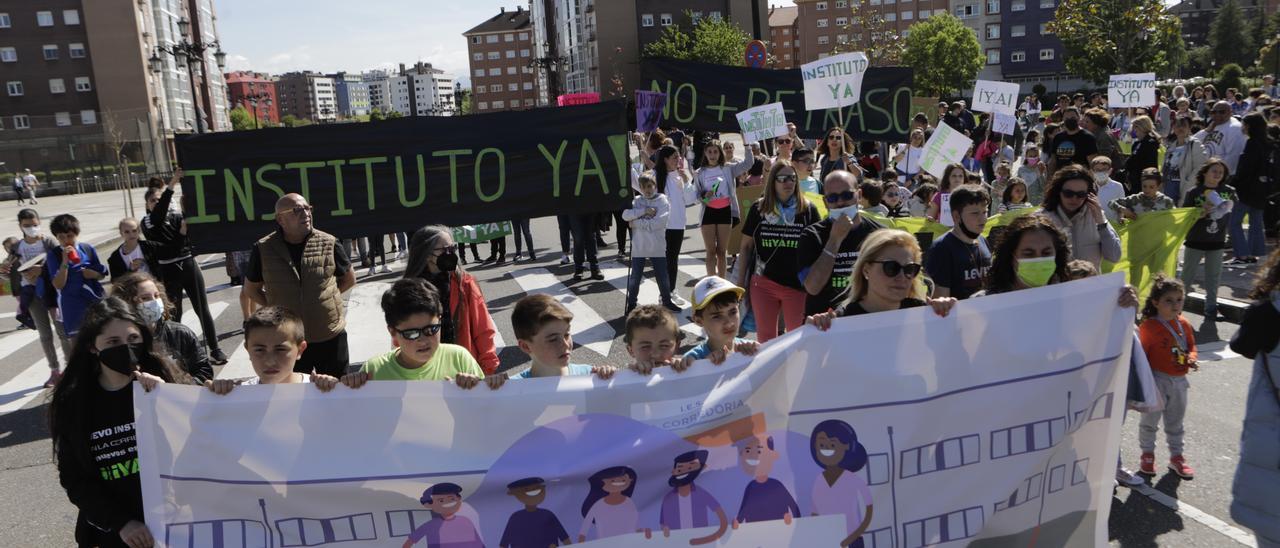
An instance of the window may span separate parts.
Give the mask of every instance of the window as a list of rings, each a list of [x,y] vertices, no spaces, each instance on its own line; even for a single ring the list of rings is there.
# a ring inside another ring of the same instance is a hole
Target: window
[[[11,19],[8,13],[0,13],[0,28],[11,28]]]
[[[483,94],[485,91],[486,87],[482,85],[478,85],[474,86],[474,93],[477,94]]]
[[[870,5],[876,6],[881,5],[881,0],[870,0]]]
[[[500,68],[490,68],[488,71],[488,75],[491,76],[500,76],[502,72]]]
[[[1049,419],[1020,425],[1005,429],[991,431],[990,455],[993,460],[1047,449],[1057,443],[1065,433],[1067,420],[1063,417]]]
[[[1055,3],[1054,0],[1040,0],[1040,8],[1045,9],[1051,9],[1055,7]]]
[[[484,69],[474,69],[474,76],[477,77],[481,77],[485,75],[485,73]]]
[[[525,99],[524,102],[524,106],[529,107],[534,105],[534,101],[531,99]]]
[[[838,26],[847,26],[848,22],[848,18],[846,17],[837,17],[834,23]]]
[[[783,47],[789,47],[791,46],[791,42],[788,40],[784,40],[782,44]]]
[[[789,61],[790,60],[792,59],[792,54],[788,53],[784,54],[784,59]]]
[[[986,51],[987,61],[985,62],[989,65],[995,65],[1000,63],[1000,49],[990,49]]]
[[[1025,11],[1026,7],[1025,0],[1014,0],[1011,4],[1010,11],[1014,12],[1018,12]]]
[[[817,40],[817,44],[824,45],[829,44],[829,37],[824,35],[825,36],[819,36]]]
[[[815,9],[819,11],[823,11],[827,10],[828,5],[826,1],[815,2]]]
[[[506,74],[509,75],[513,75],[517,74],[517,72],[516,67],[512,66],[508,66],[506,70]]]
[[[80,19],[79,15],[78,10],[71,9],[73,10],[64,10],[63,13],[64,24],[70,26],[80,25]]]
[[[1010,29],[1010,37],[1021,37],[1025,36],[1026,32],[1025,25],[1012,25]]]
[[[26,115],[13,115],[13,125],[14,129],[30,129],[30,124],[29,117]]]
[[[59,94],[66,92],[64,80],[60,78],[49,79],[49,84],[50,92],[54,94]]]
[[[518,91],[518,84],[516,83],[508,83],[507,87],[507,91],[514,92],[514,91]]]
[[[489,35],[485,37],[485,41],[486,43],[491,44],[498,43],[499,39],[500,38],[496,35]]]
[[[532,90],[533,86],[531,82],[524,82],[523,85],[523,90],[528,91]]]
[[[530,50],[528,49],[521,49],[520,52],[520,57],[521,57],[525,58],[530,57]]]
[[[488,102],[483,101],[478,103],[478,109],[480,110],[484,110],[488,109]]]
[[[1043,474],[1037,473],[1026,479],[1021,482],[1016,490],[1006,499],[998,501],[994,504],[994,511],[998,512],[1019,506],[1040,498],[1044,484],[1043,483]]]
[[[932,14],[930,10],[921,10],[919,13],[919,18],[923,20],[924,19],[928,19]]]
[[[719,20],[723,17],[719,10],[711,10],[708,15],[709,18],[715,20]]]
[[[503,37],[504,41],[507,42],[513,42],[515,39],[514,33],[505,33]]]
[[[0,47],[0,61],[5,62],[16,62],[17,60],[16,49],[12,47]]]
[[[984,521],[983,509],[979,506],[964,509],[920,520],[903,523],[903,546],[910,548],[915,548],[934,545],[972,537],[982,529]]]
[[[847,0],[836,0],[834,4],[835,8],[847,8],[848,4]]]
[[[1039,31],[1041,35],[1049,35],[1054,34],[1049,30],[1047,22],[1042,22],[1039,27]]]
[[[50,27],[54,25],[53,11],[39,11],[37,14],[37,24],[41,27]]]
[[[935,443],[904,450],[900,454],[900,478],[905,479],[942,470],[947,470],[978,463],[981,458],[980,437],[977,433],[966,436],[943,440]]]
[[[1000,12],[1000,0],[986,0],[986,14],[996,14]]]
[[[514,50],[506,50],[504,56],[508,59],[512,59],[516,58],[516,51]]]
[[[505,101],[494,101],[491,106],[495,109],[500,109],[505,108]]]
[[[491,52],[487,52],[487,59],[490,60],[496,60],[500,59],[501,54],[499,53],[501,52],[493,51],[489,51]]]
[[[829,25],[829,19],[823,18],[821,19],[817,19],[816,24],[817,28],[827,28]]]
[[[481,37],[479,36],[472,36],[471,39],[471,43],[474,44],[480,44],[481,42]]]
[[[1000,24],[988,24],[985,29],[985,33],[986,39],[991,40],[1000,39]]]
[[[61,127],[71,126],[71,120],[69,112],[56,112],[55,115],[55,120],[56,126]]]
[[[647,13],[641,15],[641,27],[654,27],[654,19],[652,14]]]
[[[518,35],[518,39],[522,41],[527,41],[529,38],[529,33],[527,32],[520,32]]]
[[[93,110],[82,110],[80,114],[82,124],[89,125],[96,124],[97,120],[96,116],[96,112]]]
[[[844,44],[848,43],[848,35],[846,34],[840,34],[836,36],[836,43],[839,44]]]
[[[900,13],[900,20],[912,20],[914,17],[914,11],[905,11]]]
[[[790,28],[783,28],[782,31],[782,35],[785,36],[789,36],[790,34]]]
[[[57,60],[59,57],[59,49],[57,45],[44,45],[42,49],[43,51],[43,56],[45,60]]]
[[[1088,464],[1089,460],[1087,457],[1074,462],[1071,485],[1076,485],[1087,481]]]
[[[939,8],[934,10],[933,14],[936,15],[941,15],[947,12],[948,11],[944,8]]]
[[[659,18],[661,26],[667,27],[671,25],[673,21],[671,13],[662,13]]]
[[[475,52],[477,53],[473,53],[472,57],[473,61],[483,61],[485,58],[484,54],[479,52]]]
[[[696,23],[702,19],[703,15],[701,11],[692,11],[690,14],[692,22]]]
[[[892,12],[885,14],[885,19],[883,19],[887,22],[892,22],[896,21],[897,17],[897,16],[896,12]]]
[[[301,546],[311,546],[360,540],[373,540],[377,538],[376,528],[372,514],[367,513],[324,519],[294,518],[276,521],[276,527],[280,534],[279,546],[283,548]]]
[[[1010,62],[1024,62],[1026,58],[1025,51],[1014,51],[1011,54]]]
[[[957,18],[964,19],[970,18],[976,15],[976,5],[968,4],[970,5],[956,6],[955,9],[955,15]]]
[[[9,96],[24,96],[24,89],[23,85],[21,81],[8,81],[7,84],[7,91]]]
[[[502,91],[502,85],[500,84],[490,84],[489,87],[489,92],[493,93],[497,93]]]
[[[895,0],[883,0],[883,3],[886,5],[893,4],[897,1]]]

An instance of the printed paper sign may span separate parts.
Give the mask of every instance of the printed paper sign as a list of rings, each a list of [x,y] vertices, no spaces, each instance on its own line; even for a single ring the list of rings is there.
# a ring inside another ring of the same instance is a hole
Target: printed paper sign
[[[744,143],[752,143],[788,134],[785,112],[781,102],[776,102],[749,109],[736,114]]]
[[[636,108],[636,131],[641,133],[654,131],[660,123],[663,111],[666,107],[667,97],[666,93],[638,90],[635,92]]]
[[[977,80],[973,94],[972,110],[976,111],[994,113],[1015,114],[1019,88],[1018,84],[995,81]]]
[[[1112,108],[1129,107],[1149,107],[1155,104],[1155,73],[1134,73],[1130,74],[1111,75],[1108,87],[1108,106]]]
[[[806,110],[816,110],[842,107],[858,103],[861,96],[862,81],[869,65],[867,56],[862,52],[852,52],[835,56],[828,57],[802,65],[801,72],[804,85],[805,103]]]
[[[454,227],[452,230],[455,243],[464,244],[478,243],[504,237],[512,233],[512,227],[510,221],[505,221],[497,223],[489,223],[477,225],[466,225],[459,227]]]
[[[953,129],[948,124],[939,124],[925,145],[921,168],[940,180],[948,164],[960,162],[972,144],[972,140],[964,134]]]
[[[999,133],[1005,135],[1011,135],[1015,132],[1016,124],[1015,116],[1011,114],[999,113],[994,113],[993,118],[992,132]]]

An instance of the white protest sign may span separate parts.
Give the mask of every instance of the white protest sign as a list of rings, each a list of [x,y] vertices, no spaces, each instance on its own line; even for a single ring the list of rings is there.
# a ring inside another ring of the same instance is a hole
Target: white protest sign
[[[949,125],[939,123],[932,135],[925,145],[920,168],[941,180],[944,170],[948,164],[960,162],[972,144],[972,140],[964,134],[951,128]]]
[[[828,57],[802,65],[801,70],[804,87],[806,110],[817,110],[842,107],[855,104],[860,100],[862,81],[869,64],[867,56],[862,52],[853,52],[844,54]]]
[[[1134,107],[1149,107],[1155,104],[1155,73],[1133,73],[1129,74],[1110,75],[1108,89],[1108,104],[1109,108]]]
[[[742,111],[736,114],[744,143],[752,143],[788,134],[787,122],[782,102],[775,102]]]
[[[940,193],[940,197],[939,202],[940,206],[938,222],[948,227],[954,227],[954,221],[951,214],[950,193]]]
[[[1012,115],[1016,112],[1017,96],[1019,89],[1018,84],[995,81],[977,80],[973,94],[972,110],[993,113],[1002,113]]]
[[[993,117],[992,132],[999,133],[1005,135],[1011,135],[1015,132],[1016,122],[1015,116],[1011,114],[999,113],[994,113]]]

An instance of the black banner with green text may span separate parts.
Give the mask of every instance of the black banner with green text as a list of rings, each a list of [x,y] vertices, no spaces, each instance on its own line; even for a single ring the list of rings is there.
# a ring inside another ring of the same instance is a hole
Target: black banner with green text
[[[178,157],[184,169],[184,209],[191,239],[200,254],[243,250],[274,229],[274,204],[285,193],[301,193],[313,205],[315,227],[343,238],[411,231],[429,223],[457,226],[561,214],[619,210],[631,202],[626,109],[617,101],[589,105],[453,117],[415,117],[368,123],[335,124],[184,136],[177,138]]]
[[[828,128],[840,126],[838,109],[806,111],[802,78],[800,69],[782,70],[756,69],[659,58],[648,58],[641,61],[641,89],[667,93],[668,99],[661,124],[709,131],[740,132],[735,113],[754,107],[775,102],[782,102],[789,122],[795,123],[800,137],[820,139]],[[856,139],[895,142],[906,142],[910,132],[913,72],[909,67],[872,67],[865,73],[859,102],[844,108],[845,130]]]

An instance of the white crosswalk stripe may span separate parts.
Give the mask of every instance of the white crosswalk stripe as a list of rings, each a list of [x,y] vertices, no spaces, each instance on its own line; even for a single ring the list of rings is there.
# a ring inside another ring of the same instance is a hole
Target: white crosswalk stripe
[[[190,307],[188,302],[188,306],[185,309],[181,323],[195,332],[197,338],[203,338],[203,331],[198,316]],[[216,320],[224,310],[229,307],[229,303],[224,301],[209,302],[210,316]]]
[[[607,281],[617,289],[623,299],[625,299],[630,268],[614,261],[601,266],[601,271]],[[660,297],[657,285],[652,276],[651,266],[646,265],[645,274],[637,294],[637,304],[660,304]],[[687,307],[681,313],[675,313],[681,330],[695,337],[701,336],[702,330],[688,318],[692,308]]]
[[[43,383],[48,378],[49,369],[45,359],[41,358],[14,377],[0,386],[0,415],[21,409],[27,405],[30,401],[43,394]],[[0,339],[0,362],[32,343],[38,341],[38,333],[33,330],[23,330]]]
[[[526,294],[546,294],[552,296],[573,314],[572,333],[575,344],[585,347],[603,356],[609,356],[612,345],[617,333],[608,322],[579,296],[561,282],[557,276],[544,267],[533,267],[516,271],[511,274]]]

